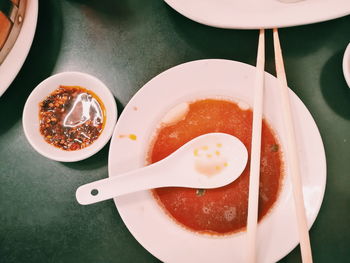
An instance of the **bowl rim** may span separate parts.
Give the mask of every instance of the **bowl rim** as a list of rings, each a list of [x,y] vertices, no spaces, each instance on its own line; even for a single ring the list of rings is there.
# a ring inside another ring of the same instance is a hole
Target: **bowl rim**
[[[76,162],[90,157],[102,149],[108,142],[112,136],[117,119],[118,114],[116,101],[110,89],[99,79],[87,73],[75,71],[66,71],[52,75],[41,82],[33,89],[26,102],[23,110],[22,123],[25,136],[32,147],[40,154],[49,159],[62,162]],[[65,151],[46,142],[40,133],[39,128],[39,118],[37,122],[33,121],[39,113],[39,107],[35,111],[35,107],[53,91],[58,88],[58,85],[76,86],[80,86],[93,91],[103,101],[106,112],[106,124],[100,136],[90,145],[82,149],[74,151]]]
[[[345,52],[343,57],[343,61],[342,65],[343,69],[343,74],[346,82],[349,88],[350,88],[350,41],[345,50]]]

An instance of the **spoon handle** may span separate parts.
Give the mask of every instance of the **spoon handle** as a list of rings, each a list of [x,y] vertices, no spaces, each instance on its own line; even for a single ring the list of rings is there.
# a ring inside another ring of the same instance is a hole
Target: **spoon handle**
[[[166,176],[162,176],[164,173],[164,168],[159,169],[157,163],[155,164],[137,169],[133,171],[122,174],[90,183],[81,186],[77,189],[76,194],[76,198],[79,203],[83,205],[86,205],[95,203],[109,199],[122,195],[143,190],[150,189],[158,187],[167,183]],[[163,178],[166,180],[164,182]]]

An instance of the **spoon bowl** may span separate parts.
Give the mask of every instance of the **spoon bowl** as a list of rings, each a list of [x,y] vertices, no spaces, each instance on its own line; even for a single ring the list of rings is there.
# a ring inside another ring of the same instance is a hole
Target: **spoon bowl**
[[[246,165],[248,157],[248,153],[246,148],[240,140],[234,136],[222,133],[210,133],[195,138],[184,145],[167,157],[160,161],[150,165],[122,174],[90,183],[79,187],[76,192],[76,198],[79,203],[84,205],[98,202],[122,195],[138,191],[162,187],[182,187],[206,189],[220,187],[229,184],[239,177],[243,171]]]

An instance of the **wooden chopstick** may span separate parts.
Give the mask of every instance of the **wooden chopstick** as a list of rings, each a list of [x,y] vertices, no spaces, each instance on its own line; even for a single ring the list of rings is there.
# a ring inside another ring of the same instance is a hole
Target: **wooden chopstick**
[[[289,169],[290,169],[293,191],[294,201],[296,212],[298,230],[300,242],[302,261],[305,263],[312,263],[312,255],[310,242],[307,221],[304,204],[301,179],[294,131],[293,123],[288,93],[288,89],[286,75],[284,67],[283,58],[277,28],[273,28],[273,33],[275,60],[277,77],[280,84],[280,93],[282,104],[282,111],[286,136],[286,155],[290,164]]]
[[[250,168],[249,191],[248,206],[247,229],[248,242],[247,245],[247,258],[246,262],[252,263],[256,262],[256,239],[258,216],[259,183],[260,173],[261,136],[263,103],[264,83],[265,52],[265,32],[262,28],[259,33],[259,38],[256,69],[257,69],[256,76],[254,94],[253,117],[252,131],[251,154]]]

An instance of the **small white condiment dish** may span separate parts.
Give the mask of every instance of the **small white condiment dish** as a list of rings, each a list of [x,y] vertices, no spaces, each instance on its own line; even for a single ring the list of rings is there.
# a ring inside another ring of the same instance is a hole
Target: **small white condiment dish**
[[[23,116],[23,126],[25,135],[32,147],[40,154],[52,160],[64,162],[73,162],[85,159],[96,153],[106,145],[112,135],[117,119],[117,106],[113,95],[106,85],[97,78],[85,73],[77,72],[63,72],[50,77],[41,82],[32,92],[28,98],[24,107]],[[105,126],[98,138],[90,145],[82,149],[71,151],[67,151],[54,146],[45,141],[43,136],[40,132],[39,111],[39,103],[46,99],[52,92],[61,86],[79,86],[88,90],[90,90],[98,96],[104,104],[106,117],[105,118]]]
[[[350,89],[350,43],[349,43],[345,51],[343,59],[343,71],[344,77]]]

